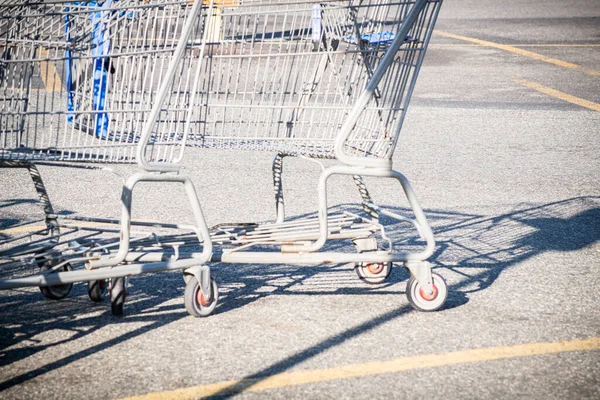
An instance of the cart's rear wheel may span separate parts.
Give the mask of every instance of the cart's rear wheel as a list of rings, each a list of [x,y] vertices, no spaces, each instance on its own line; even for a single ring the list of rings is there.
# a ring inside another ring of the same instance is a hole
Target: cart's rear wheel
[[[40,286],[40,291],[46,298],[54,300],[58,300],[63,298],[67,296],[70,292],[73,286],[72,282],[71,283],[63,284],[48,286]],[[62,259],[58,262],[50,260],[48,260],[40,264],[41,272],[49,270],[54,266],[63,261]],[[50,273],[61,272],[67,272],[73,270],[72,266],[68,263]]]
[[[416,310],[425,312],[438,310],[443,306],[447,298],[448,291],[446,283],[442,277],[436,273],[432,273],[433,292],[428,294],[414,277],[411,276],[407,283],[406,294],[409,302]]]
[[[93,302],[102,302],[108,290],[108,285],[106,280],[95,280],[88,282],[88,294],[90,298]]]
[[[118,278],[112,278],[111,283],[110,295],[111,299],[111,311],[113,315],[118,316],[122,316],[124,308],[125,300],[127,294],[126,291],[126,280],[123,276]]]
[[[191,276],[187,283],[184,294],[184,302],[187,312],[194,317],[205,317],[212,314],[217,305],[219,296],[218,287],[216,281],[211,278],[211,293],[208,295],[204,294],[195,276]]]
[[[392,269],[392,262],[386,262],[384,263],[359,263],[355,264],[355,271],[359,278],[365,282],[371,284],[379,284],[384,282],[390,276]]]

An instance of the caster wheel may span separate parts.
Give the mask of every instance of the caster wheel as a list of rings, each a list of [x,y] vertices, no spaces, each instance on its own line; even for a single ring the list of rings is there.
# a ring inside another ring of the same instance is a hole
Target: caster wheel
[[[206,296],[202,291],[196,277],[191,277],[187,282],[184,294],[184,302],[186,310],[189,314],[195,317],[205,317],[212,314],[217,305],[219,296],[218,287],[216,281],[211,278],[211,292],[210,296]]]
[[[355,271],[359,278],[363,281],[370,284],[379,284],[384,282],[390,276],[392,269],[392,262],[387,262],[385,263],[359,263],[355,265]]]
[[[88,294],[90,299],[94,302],[102,302],[108,290],[108,285],[106,280],[95,280],[88,282]]]
[[[112,278],[111,283],[110,295],[111,301],[111,311],[113,315],[118,316],[122,316],[123,314],[125,299],[127,294],[126,291],[126,280],[123,276],[119,278]]]
[[[442,277],[436,273],[432,273],[433,293],[427,294],[415,278],[411,276],[407,283],[406,294],[409,302],[414,309],[425,312],[438,310],[443,306],[447,298],[448,291],[446,283]]]
[[[63,298],[67,296],[70,292],[73,286],[72,282],[67,284],[64,284],[48,286],[40,287],[40,291],[46,298],[54,300],[58,300]],[[50,269],[59,263],[55,260],[42,261],[43,260],[39,262],[41,272],[46,271]],[[68,263],[61,267],[54,272],[67,272],[73,270],[71,265]]]

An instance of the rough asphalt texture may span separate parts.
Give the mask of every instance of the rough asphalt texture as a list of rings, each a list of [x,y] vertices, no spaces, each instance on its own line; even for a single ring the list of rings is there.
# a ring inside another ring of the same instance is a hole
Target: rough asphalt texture
[[[432,260],[451,288],[446,309],[433,313],[414,312],[404,296],[407,273],[397,267],[388,283],[371,287],[358,280],[350,266],[215,265],[214,271],[223,293],[215,315],[202,320],[188,316],[183,305],[184,282],[179,273],[148,275],[133,279],[124,319],[111,316],[108,303],[91,304],[84,285],[76,285],[68,298],[59,302],[45,300],[36,288],[0,292],[0,398],[114,398],[288,371],[324,368],[409,356],[495,346],[587,338],[600,336],[600,177],[600,113],[520,86],[514,79],[525,79],[600,104],[600,78],[503,51],[434,35],[394,159],[395,167],[410,178],[435,232],[439,247]],[[600,351],[586,351],[453,366],[380,375],[241,394],[238,398],[532,398],[537,399],[600,398]],[[596,1],[455,1],[445,2],[436,29],[504,44],[600,44],[600,3]],[[194,179],[208,223],[267,220],[274,217],[270,166],[272,154],[192,149],[186,153],[185,166]],[[41,167],[56,210],[101,217],[119,217],[120,181],[113,175],[103,172]],[[3,228],[40,215],[33,188],[24,170],[0,170],[0,212]],[[144,185],[135,194],[134,217],[185,222],[191,214],[179,191]],[[284,180],[289,215],[315,214],[317,167],[303,160],[288,160]],[[600,71],[600,47],[532,47],[524,49]],[[367,180],[376,202],[394,207],[407,207],[397,187],[386,181]],[[350,179],[334,179],[329,203],[349,207],[360,199]]]

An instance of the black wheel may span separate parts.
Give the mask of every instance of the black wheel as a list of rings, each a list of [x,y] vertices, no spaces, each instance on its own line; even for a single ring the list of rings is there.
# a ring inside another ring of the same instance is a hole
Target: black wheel
[[[195,276],[192,276],[187,282],[184,294],[184,302],[186,310],[189,314],[195,317],[205,317],[212,314],[217,305],[219,296],[218,287],[216,281],[211,278],[211,292],[209,296],[207,296],[203,293]]]
[[[448,290],[445,280],[439,275],[433,272],[432,275],[433,292],[431,294],[427,294],[415,278],[411,276],[407,283],[406,294],[409,302],[415,310],[427,312],[439,310],[444,304],[447,298]]]
[[[392,262],[387,262],[385,263],[357,263],[354,268],[356,273],[361,280],[367,283],[372,284],[379,284],[384,282],[390,276],[392,269]]]
[[[124,308],[125,300],[127,294],[126,291],[126,283],[124,277],[120,277],[118,278],[112,278],[111,283],[110,295],[111,301],[111,311],[113,315],[118,316],[122,316]]]
[[[108,290],[108,285],[106,280],[95,280],[88,282],[88,294],[90,298],[93,302],[102,302]]]
[[[40,291],[46,298],[54,300],[59,300],[67,296],[70,292],[73,286],[72,282],[71,283],[56,285],[48,286],[40,286]],[[50,260],[44,261],[43,260],[39,262],[41,272],[46,271],[63,261]],[[72,267],[69,263],[67,263],[52,273],[59,272],[64,272],[73,271]]]

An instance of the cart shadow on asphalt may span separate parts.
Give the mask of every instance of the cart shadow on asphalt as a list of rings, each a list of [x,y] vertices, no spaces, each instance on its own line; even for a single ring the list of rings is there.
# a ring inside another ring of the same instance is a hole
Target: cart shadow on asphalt
[[[576,197],[543,205],[523,205],[513,212],[494,217],[461,214],[464,218],[441,226],[434,210],[426,212],[430,218],[439,242],[438,250],[432,258],[437,268],[446,270],[464,278],[459,280],[452,279],[448,289],[457,296],[449,299],[447,309],[461,305],[468,301],[467,295],[490,287],[503,271],[527,259],[548,251],[566,252],[578,250],[594,244],[600,240],[600,197]],[[284,372],[340,344],[400,317],[413,310],[409,305],[405,305],[326,339],[287,358],[242,379],[236,383],[225,388],[210,398],[228,398],[241,393],[270,376]],[[482,272],[468,273],[469,269],[475,271]]]
[[[20,204],[32,204],[36,205],[40,202],[36,199],[8,199],[0,201],[0,208],[6,208],[13,207]],[[4,226],[5,221],[3,220],[2,222]]]
[[[11,214],[6,212],[12,207],[16,207],[21,206],[26,204],[38,207],[39,201],[35,199],[8,199],[0,201],[0,209],[2,209],[2,217],[0,220],[0,230],[12,228],[17,228],[21,226],[25,225],[29,223],[29,221],[23,221],[15,214]],[[0,241],[3,240],[9,239],[9,237],[6,233],[0,232]]]
[[[2,212],[0,222],[0,241],[11,239],[11,235],[2,231],[21,230],[24,234],[26,231],[25,226],[30,225],[45,226],[45,217],[37,199],[8,199],[4,200],[0,200],[0,209]],[[15,213],[11,213],[11,207],[17,207],[26,205],[36,209],[36,219],[22,219],[23,212]],[[62,210],[59,215],[71,215],[75,212],[67,210]]]
[[[469,301],[469,295],[490,287],[503,271],[532,257],[548,251],[567,252],[581,249],[600,240],[600,197],[587,196],[542,205],[524,204],[510,212],[495,216],[432,210],[426,210],[437,240],[437,251],[431,259],[435,268],[448,280],[450,293],[445,309],[462,306]],[[72,296],[61,301],[46,301],[37,290],[15,290],[3,298],[0,307],[0,366],[6,366],[52,347],[87,337],[102,328],[114,324],[143,323],[147,324],[4,381],[0,385],[2,391],[116,345],[172,323],[188,316],[180,300],[174,303],[171,299],[181,296],[185,285],[180,273],[147,274],[134,280],[125,318],[111,317],[108,302],[93,304],[87,298],[86,285],[74,285]],[[405,291],[396,287],[409,276],[402,268],[395,268],[389,281],[380,285],[368,285],[358,280],[349,265],[324,268],[320,266],[311,267],[258,265],[235,266],[222,264],[214,267],[215,274],[222,287],[222,298],[214,316],[207,319],[206,323],[222,314],[236,310],[267,296],[346,295],[401,295]],[[266,368],[219,392],[215,397],[226,398],[242,392],[268,376],[283,372],[344,342],[411,312],[412,308],[406,304],[320,342]],[[64,331],[61,340],[51,343],[36,342],[36,335],[50,330]],[[410,247],[421,243],[407,236],[403,239],[404,229],[390,232]],[[407,210],[396,208],[396,213]]]

